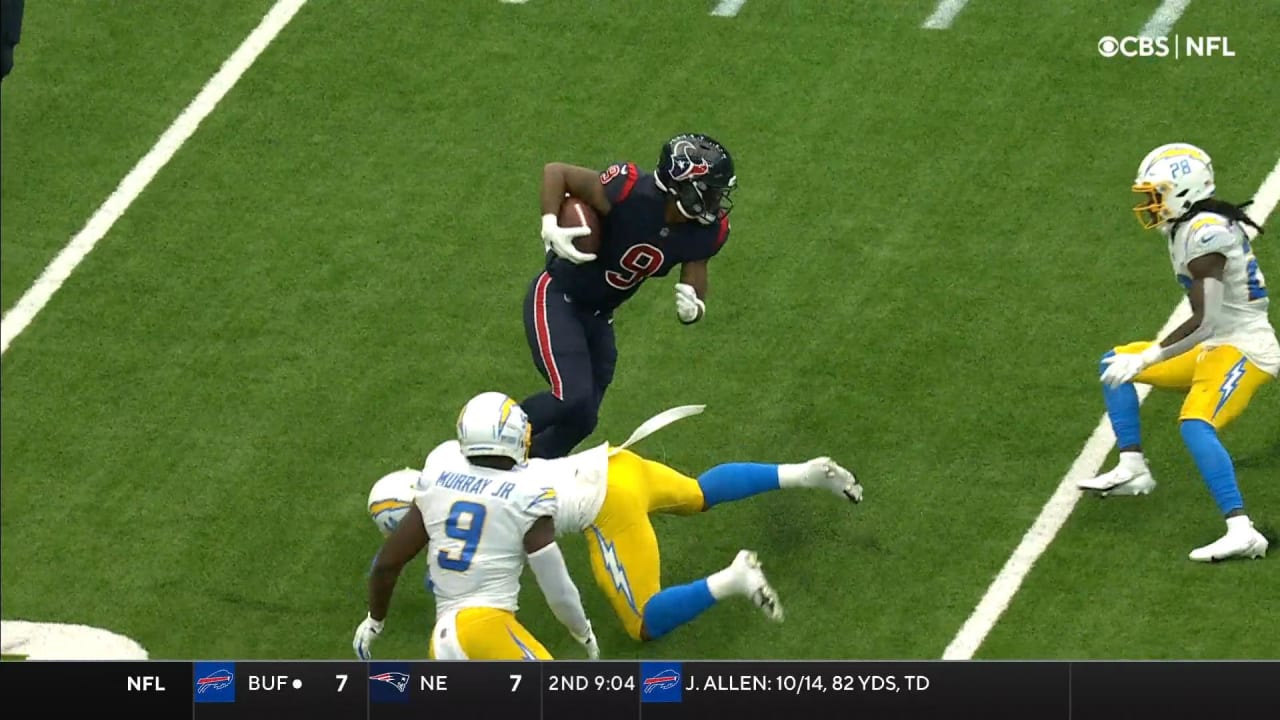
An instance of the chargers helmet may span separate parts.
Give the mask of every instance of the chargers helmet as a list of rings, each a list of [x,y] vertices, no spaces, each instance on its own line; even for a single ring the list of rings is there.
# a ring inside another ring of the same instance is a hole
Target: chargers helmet
[[[412,505],[420,471],[407,468],[386,474],[374,484],[369,495],[367,508],[371,518],[383,536],[389,536],[405,516]]]
[[[486,392],[472,398],[462,409],[457,422],[457,437],[462,454],[466,457],[491,456],[504,456],[522,465],[527,461],[531,438],[531,428],[527,415],[515,400],[505,394],[497,392]]]
[[[1212,197],[1215,191],[1214,173],[1210,156],[1202,149],[1186,143],[1170,143],[1152,150],[1141,162],[1131,190],[1143,196],[1142,201],[1132,209],[1145,229],[1151,229],[1184,216],[1195,203]]]
[[[715,224],[733,208],[731,195],[736,186],[736,178],[733,161],[728,151],[717,141],[703,134],[681,134],[668,141],[662,148],[655,173],[655,183],[660,190],[674,197],[679,212],[686,217],[704,224]]]

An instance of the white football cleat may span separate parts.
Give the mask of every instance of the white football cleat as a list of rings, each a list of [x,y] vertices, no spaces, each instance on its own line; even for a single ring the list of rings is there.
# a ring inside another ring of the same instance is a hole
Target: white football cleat
[[[761,609],[769,619],[780,623],[783,619],[783,611],[777,595],[764,574],[756,553],[748,550],[742,550],[738,554],[731,566],[738,576],[743,592],[757,608]]]
[[[805,480],[811,487],[827,488],[836,494],[845,498],[854,503],[861,503],[863,496],[863,487],[852,473],[838,464],[828,457],[822,457],[808,461],[805,465]]]
[[[1200,562],[1216,562],[1235,557],[1254,559],[1265,557],[1269,543],[1267,539],[1251,525],[1246,529],[1234,531],[1230,529],[1224,536],[1214,542],[1191,551],[1189,555],[1190,560]]]
[[[1078,481],[1076,486],[1080,489],[1098,492],[1101,497],[1118,496],[1133,496],[1146,495],[1153,491],[1157,484],[1144,462],[1140,469],[1120,465],[1108,472],[1093,478]]]

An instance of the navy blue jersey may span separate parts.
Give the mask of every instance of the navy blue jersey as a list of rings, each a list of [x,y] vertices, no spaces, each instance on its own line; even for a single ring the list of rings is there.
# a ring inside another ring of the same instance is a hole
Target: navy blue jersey
[[[676,266],[683,263],[708,259],[716,254],[728,238],[729,224],[727,216],[712,226],[689,221],[667,224],[665,216],[667,195],[656,187],[652,174],[640,172],[634,163],[618,163],[601,173],[600,178],[611,205],[611,211],[601,219],[601,243],[596,260],[578,266],[549,252],[547,271],[555,281],[556,289],[568,295],[576,303],[598,311],[611,312],[635,293],[647,278],[666,276]]]

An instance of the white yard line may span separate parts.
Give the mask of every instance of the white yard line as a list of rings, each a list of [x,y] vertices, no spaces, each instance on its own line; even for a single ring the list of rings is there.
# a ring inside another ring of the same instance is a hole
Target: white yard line
[[[1090,477],[1097,473],[1115,443],[1115,438],[1105,413],[1065,476],[1013,553],[1000,570],[973,612],[944,651],[943,660],[971,659],[1010,603],[1038,558],[1042,555],[1070,516],[1082,493],[1075,485],[1078,480]],[[1280,160],[1260,187],[1247,211],[1259,225],[1263,225],[1280,200]],[[1184,298],[1159,333],[1160,338],[1174,329],[1190,315],[1189,305]],[[1139,402],[1143,401],[1151,390],[1150,386],[1138,385]]]
[[[943,30],[948,29],[967,4],[968,0],[939,0],[938,4],[934,11],[923,23],[921,27],[925,29]]]
[[[84,226],[58,254],[12,308],[0,320],[0,355],[6,353],[14,339],[28,327],[80,264],[176,153],[302,7],[307,0],[278,0],[240,46],[235,50],[143,158],[130,171]]]
[[[1167,36],[1191,3],[1191,0],[1163,0],[1143,27],[1138,36],[1143,37],[1156,37]]]
[[[737,15],[745,4],[747,0],[720,0],[717,5],[710,13],[712,16],[729,17],[733,17]]]

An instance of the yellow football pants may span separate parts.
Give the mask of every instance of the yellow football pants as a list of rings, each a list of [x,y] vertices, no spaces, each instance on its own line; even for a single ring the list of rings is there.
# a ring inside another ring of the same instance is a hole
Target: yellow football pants
[[[595,523],[585,531],[593,575],[628,633],[633,639],[642,639],[644,609],[649,600],[661,590],[659,545],[648,514],[655,512],[685,515],[701,512],[706,505],[698,481],[669,467],[624,450],[609,459],[606,496]]]
[[[1134,380],[1161,389],[1187,392],[1178,420],[1198,419],[1209,423],[1216,429],[1222,429],[1241,415],[1259,389],[1274,378],[1257,367],[1238,350],[1230,346],[1221,346],[1206,350],[1198,346],[1187,352],[1144,369]],[[1132,343],[1115,348],[1115,353],[1138,353],[1155,343],[1145,341]]]
[[[542,644],[525,628],[519,623],[514,614],[506,610],[476,607],[463,609],[439,619],[433,631],[429,649],[430,658],[436,660],[549,660],[553,658]]]

